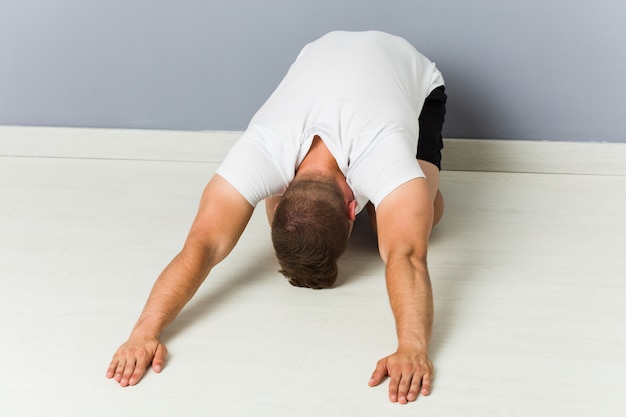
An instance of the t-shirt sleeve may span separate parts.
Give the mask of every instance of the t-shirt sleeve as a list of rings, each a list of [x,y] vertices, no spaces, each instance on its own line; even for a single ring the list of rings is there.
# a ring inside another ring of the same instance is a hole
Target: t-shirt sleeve
[[[273,156],[264,144],[264,140],[258,132],[247,131],[235,144],[217,170],[216,173],[225,179],[238,190],[251,205],[255,206],[262,200],[273,195],[281,194],[286,189],[288,182],[276,164]]]
[[[430,83],[430,87],[427,95],[429,94],[435,89],[446,84],[443,77],[441,73],[433,64],[434,70],[433,68],[433,73],[432,78]]]
[[[353,164],[349,176],[351,180],[351,186],[356,193],[365,197],[377,207],[383,199],[399,186],[413,179],[425,177],[416,158],[416,141],[408,137],[408,133],[403,130],[399,129],[376,140],[366,154],[361,157],[358,162]]]

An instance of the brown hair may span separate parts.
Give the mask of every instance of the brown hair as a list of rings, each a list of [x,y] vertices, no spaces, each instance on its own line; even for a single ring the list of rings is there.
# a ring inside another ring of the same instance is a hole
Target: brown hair
[[[272,240],[281,269],[280,271],[292,285],[317,289],[332,287],[338,275],[337,260],[346,249],[349,236],[350,226],[345,201],[338,185],[333,180],[321,179],[300,179],[293,182],[286,191],[276,209],[272,225]]]

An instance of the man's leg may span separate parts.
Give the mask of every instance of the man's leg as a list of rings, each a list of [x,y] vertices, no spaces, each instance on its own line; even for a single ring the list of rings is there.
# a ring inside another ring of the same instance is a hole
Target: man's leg
[[[427,182],[433,202],[434,208],[433,227],[439,222],[443,214],[444,208],[444,202],[443,197],[439,189],[440,172],[437,166],[430,162],[422,160],[418,160],[420,166],[426,177]]]
[[[444,202],[442,194],[438,188],[440,175],[440,172],[436,165],[426,161],[418,160],[420,166],[426,177],[427,182],[433,202],[434,207],[433,222],[433,227],[439,222],[443,214],[444,208]],[[376,212],[372,203],[368,202],[365,208],[369,218],[371,227],[375,234],[377,234],[377,229]]]
[[[419,124],[420,130],[416,157],[425,176],[429,187],[434,207],[433,227],[439,222],[443,214],[444,208],[444,202],[442,194],[439,190],[439,186],[441,163],[441,150],[443,147],[442,130],[445,117],[447,96],[445,95],[445,86],[440,86],[432,91],[426,99],[419,118]],[[366,209],[370,218],[372,228],[375,233],[377,229],[375,209],[372,204],[368,202]]]
[[[416,157],[425,175],[433,199],[434,209],[434,213],[433,226],[437,224],[443,215],[444,205],[442,194],[439,190],[439,185],[441,165],[441,150],[443,147],[442,130],[445,117],[447,96],[445,95],[445,86],[440,86],[432,91],[426,99],[419,118],[419,124],[420,132],[418,142],[418,147]]]

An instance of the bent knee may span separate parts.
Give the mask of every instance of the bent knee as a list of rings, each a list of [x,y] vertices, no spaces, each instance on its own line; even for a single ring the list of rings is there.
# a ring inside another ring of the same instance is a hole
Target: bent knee
[[[437,224],[438,224],[441,219],[443,215],[444,209],[444,200],[442,194],[440,190],[438,190],[434,201],[434,203],[433,227]]]

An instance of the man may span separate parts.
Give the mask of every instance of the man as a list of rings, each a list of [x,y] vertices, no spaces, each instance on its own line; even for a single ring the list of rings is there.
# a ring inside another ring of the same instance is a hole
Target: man
[[[230,253],[248,222],[257,203],[264,199],[280,269],[293,285],[314,288],[328,288],[334,284],[337,274],[336,260],[345,250],[355,215],[366,206],[378,238],[380,254],[386,266],[386,281],[397,330],[398,350],[379,361],[369,383],[372,387],[390,376],[389,395],[391,401],[404,404],[430,392],[433,368],[428,356],[433,316],[433,300],[426,260],[430,231],[442,215],[443,201],[438,189],[442,142],[441,135],[446,100],[443,78],[433,63],[420,54],[405,40],[385,33],[371,32],[331,32],[304,48],[277,89],[252,119],[247,130],[229,153],[203,192],[198,213],[182,250],[159,276],[142,313],[127,342],[120,347],[111,362],[106,375],[124,386],[137,384],[151,362],[154,371],[161,372],[167,349],[158,341],[161,334],[191,298],[213,267]]]

